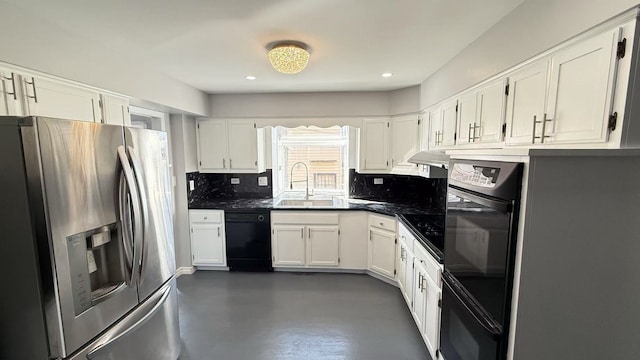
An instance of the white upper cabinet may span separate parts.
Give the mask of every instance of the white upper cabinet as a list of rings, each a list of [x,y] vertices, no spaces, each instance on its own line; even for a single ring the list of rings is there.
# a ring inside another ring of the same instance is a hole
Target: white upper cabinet
[[[401,167],[415,167],[415,165],[408,163],[407,160],[417,152],[419,151],[419,121],[417,115],[406,115],[392,118],[392,162],[391,161],[392,168],[400,166]]]
[[[430,123],[429,110],[424,110],[426,111],[421,112],[419,118],[420,123],[419,127],[420,141],[420,151],[426,151],[429,149],[430,133]]]
[[[229,163],[229,168],[233,171],[251,171],[256,172],[258,167],[258,133],[255,122],[243,120],[231,120],[227,122],[228,130],[228,143],[229,151],[228,155]]]
[[[29,115],[85,121],[96,122],[101,122],[102,117],[99,105],[100,98],[100,94],[95,90],[74,85],[42,77],[28,76],[22,76],[20,83],[22,87],[22,92],[26,100],[23,104],[25,109],[24,114]]]
[[[443,130],[442,123],[442,115],[440,107],[435,107],[428,111],[429,124],[428,139],[428,149],[430,150],[437,149],[440,145],[442,130]]]
[[[260,173],[265,171],[264,129],[256,129],[255,122],[250,120],[227,120],[199,119],[197,124],[198,162],[200,172],[237,173]]]
[[[441,108],[442,130],[440,136],[439,147],[450,147],[456,144],[456,137],[458,104],[458,100],[452,100],[447,102],[443,104]]]
[[[474,142],[474,135],[478,125],[478,116],[477,112],[478,106],[477,100],[478,96],[477,91],[473,90],[462,95],[458,100],[458,129],[457,144],[468,144]]]
[[[535,122],[543,119],[547,88],[548,69],[549,61],[545,60],[531,64],[509,76],[509,95],[507,99],[506,122],[506,136],[505,141],[507,145],[533,144],[534,139],[533,131],[536,126]]]
[[[387,119],[365,119],[360,132],[359,167],[360,172],[386,172],[389,168],[389,139],[390,121]]]
[[[501,142],[503,139],[503,127],[505,123],[506,91],[507,87],[507,83],[506,79],[501,79],[480,88],[477,93],[477,121],[474,125],[472,133],[472,142],[491,143]]]
[[[199,170],[202,172],[222,171],[227,170],[228,163],[227,160],[227,144],[226,121],[221,120],[198,121],[198,134],[197,138],[198,146]]]
[[[542,127],[544,131],[541,135],[541,142],[550,143],[603,142],[607,141],[607,129],[609,116],[611,112],[611,101],[616,71],[616,45],[621,35],[620,28],[599,35],[564,49],[552,56],[551,61],[549,92],[546,114]]]
[[[101,97],[102,113],[102,123],[108,124],[130,126],[131,122],[129,110],[129,99],[125,98],[102,94]]]

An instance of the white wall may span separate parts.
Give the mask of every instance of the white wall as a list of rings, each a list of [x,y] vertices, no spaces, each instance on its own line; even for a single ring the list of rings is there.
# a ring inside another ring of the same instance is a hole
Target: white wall
[[[37,17],[14,5],[0,2],[2,18],[0,22],[0,42],[2,46],[0,61],[16,65],[46,73],[166,106],[175,110],[205,116],[209,110],[208,95],[199,90],[151,69],[142,60],[129,58],[128,54],[117,53],[101,46],[88,33],[85,37],[80,37],[53,24],[45,18]]]
[[[176,261],[177,267],[191,267],[190,225],[189,227],[187,193],[186,173],[197,170],[197,162],[195,152],[195,118],[184,115],[171,115],[170,121],[171,141],[172,146],[174,175],[176,176],[176,185],[174,188],[175,204],[174,238]]]
[[[418,85],[409,87],[392,91],[389,92],[389,114],[392,115],[411,113],[420,111],[420,95],[421,87]]]
[[[438,102],[540,53],[604,21],[637,5],[639,0],[527,0],[479,38],[443,67],[421,84],[421,108],[425,108]]]
[[[211,107],[210,111],[211,117],[337,117],[360,116],[388,115],[390,99],[387,92],[320,92],[316,93],[277,93],[255,94],[233,94],[211,95],[210,100]]]

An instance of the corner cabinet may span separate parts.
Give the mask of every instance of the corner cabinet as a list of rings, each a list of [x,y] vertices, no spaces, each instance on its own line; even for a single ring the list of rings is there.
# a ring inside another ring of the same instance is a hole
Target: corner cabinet
[[[215,267],[226,267],[226,247],[225,234],[224,211],[220,210],[190,210],[189,214],[191,234],[192,265],[196,266]]]
[[[387,172],[390,167],[390,129],[391,125],[389,119],[364,119],[362,125],[360,132],[359,143],[359,167],[358,171],[362,173],[374,173]]]
[[[419,151],[420,133],[420,119],[418,114],[411,115],[395,116],[391,118],[391,130],[392,136],[391,141],[392,147],[391,166],[392,172],[401,171],[410,171],[415,169],[417,173],[417,166],[408,162],[409,158]]]
[[[314,212],[310,211],[302,212],[285,212],[271,212],[273,267],[332,268],[337,268],[340,264],[340,227],[339,214],[331,212]]]
[[[390,279],[395,279],[396,269],[395,270],[396,230],[396,222],[394,218],[378,215],[369,215],[369,225],[368,270],[372,272]]]
[[[200,172],[231,173],[260,173],[265,171],[265,162],[264,129],[257,129],[255,121],[249,120],[230,120],[198,119],[197,126],[197,137],[198,163]]]

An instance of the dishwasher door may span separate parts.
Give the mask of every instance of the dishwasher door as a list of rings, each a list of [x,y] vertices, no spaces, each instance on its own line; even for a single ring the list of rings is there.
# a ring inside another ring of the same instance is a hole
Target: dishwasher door
[[[226,242],[227,264],[231,271],[273,271],[271,257],[271,244],[270,211],[225,211]]]

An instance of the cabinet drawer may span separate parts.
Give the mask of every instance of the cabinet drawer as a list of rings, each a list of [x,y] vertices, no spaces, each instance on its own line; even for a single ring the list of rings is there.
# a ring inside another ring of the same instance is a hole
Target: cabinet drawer
[[[398,237],[401,242],[404,243],[407,248],[412,252],[414,251],[414,246],[415,238],[411,233],[404,225],[401,221],[398,224]]]
[[[389,231],[396,232],[396,222],[395,218],[388,217],[377,215],[369,215],[369,223],[371,227],[382,229]]]
[[[214,223],[221,224],[224,220],[224,211],[220,210],[216,211],[206,210],[191,210],[189,214],[191,223]]]
[[[428,276],[432,279],[434,283],[441,287],[441,278],[442,268],[440,264],[433,258],[418,240],[414,240],[414,251],[416,259],[422,264]]]

